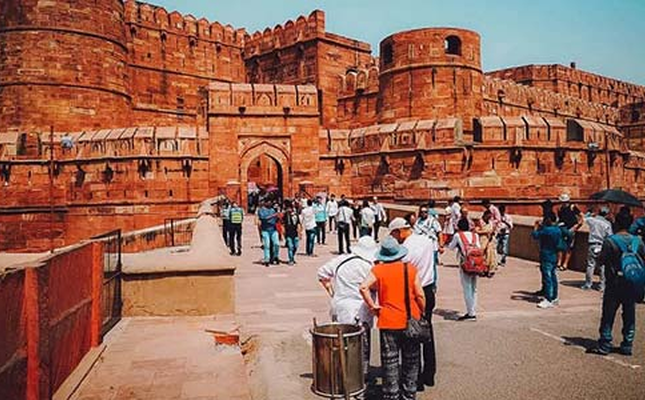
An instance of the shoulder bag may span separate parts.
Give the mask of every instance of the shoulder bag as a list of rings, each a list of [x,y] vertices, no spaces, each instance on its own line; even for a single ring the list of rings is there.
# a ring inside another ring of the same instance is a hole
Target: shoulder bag
[[[424,317],[422,311],[420,320],[415,319],[411,314],[409,290],[408,277],[408,264],[404,262],[404,291],[407,320],[407,324],[403,335],[408,339],[421,342],[428,342],[432,340],[431,330],[429,322]]]

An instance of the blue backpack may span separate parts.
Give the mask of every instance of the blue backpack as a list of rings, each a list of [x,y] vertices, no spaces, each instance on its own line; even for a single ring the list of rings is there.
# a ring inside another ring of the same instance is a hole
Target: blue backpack
[[[640,238],[637,236],[631,235],[631,241],[628,247],[625,241],[617,237],[617,235],[613,235],[608,238],[621,250],[621,270],[617,271],[617,275],[624,278],[628,282],[636,287],[640,287],[641,288],[645,286],[645,263],[642,258],[638,253],[639,247],[642,243]]]

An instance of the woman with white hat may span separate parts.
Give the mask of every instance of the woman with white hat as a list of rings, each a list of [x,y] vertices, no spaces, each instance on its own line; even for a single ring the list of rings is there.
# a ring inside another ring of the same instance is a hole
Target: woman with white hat
[[[383,400],[416,399],[417,383],[420,366],[420,342],[406,338],[405,334],[408,318],[420,319],[422,312],[425,308],[425,296],[415,268],[402,261],[408,252],[406,248],[402,246],[391,236],[387,236],[382,242],[377,258],[377,264],[364,282],[360,286],[361,294],[372,312],[378,316],[378,325],[381,335],[381,360],[383,368]],[[370,294],[371,289],[376,289],[378,293],[378,306],[374,301]]]
[[[320,267],[318,271],[318,278],[321,283],[331,298],[331,306],[330,313],[333,321],[345,324],[361,323],[365,329],[363,339],[363,364],[366,377],[368,373],[370,349],[370,334],[374,318],[364,301],[358,288],[370,273],[374,263],[378,246],[372,236],[363,236],[356,244],[351,247],[351,253],[347,255],[343,254]]]

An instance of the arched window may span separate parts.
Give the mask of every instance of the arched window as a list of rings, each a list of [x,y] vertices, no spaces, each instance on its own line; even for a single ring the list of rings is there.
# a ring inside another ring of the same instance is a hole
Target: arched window
[[[633,110],[631,114],[631,121],[632,123],[636,123],[639,122],[640,118],[640,114],[639,111],[635,110]]]
[[[382,54],[384,65],[388,65],[392,63],[393,61],[393,47],[391,43],[388,43],[383,46],[383,54]]]
[[[462,55],[462,43],[460,38],[456,36],[452,35],[446,38],[445,43],[445,52],[446,54],[455,55]]]

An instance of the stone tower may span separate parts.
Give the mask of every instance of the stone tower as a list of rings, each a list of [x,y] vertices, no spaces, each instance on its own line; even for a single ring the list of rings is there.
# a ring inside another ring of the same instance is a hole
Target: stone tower
[[[465,131],[472,131],[473,117],[481,115],[483,103],[480,36],[476,33],[468,30],[449,28],[427,28],[396,33],[383,40],[380,45],[380,104],[379,122],[384,123],[421,118],[432,119],[459,117],[463,119]]]
[[[45,130],[52,124],[58,132],[122,126],[126,126],[129,119],[131,98],[128,92],[127,59],[124,26],[124,6],[122,0],[51,0],[47,1],[29,0],[1,0],[0,5],[0,132],[12,130]]]

